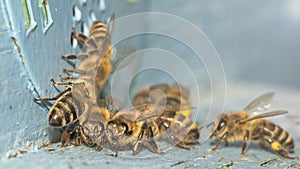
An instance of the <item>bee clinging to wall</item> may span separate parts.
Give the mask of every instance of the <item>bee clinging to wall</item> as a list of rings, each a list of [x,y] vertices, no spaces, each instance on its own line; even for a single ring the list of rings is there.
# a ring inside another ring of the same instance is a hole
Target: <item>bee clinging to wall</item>
[[[253,101],[247,106],[243,110],[226,113],[219,115],[214,122],[210,136],[212,138],[216,138],[218,141],[214,149],[215,151],[223,142],[230,143],[238,141],[243,141],[241,154],[245,154],[248,148],[250,141],[256,141],[262,146],[268,146],[281,157],[293,159],[300,159],[297,157],[292,157],[288,154],[294,152],[294,143],[293,139],[288,132],[283,129],[278,125],[274,123],[269,120],[265,119],[266,117],[275,116],[288,113],[288,112],[284,110],[280,110],[264,113],[263,114],[263,110],[267,109],[270,105],[271,98],[273,97],[274,93],[266,93]]]
[[[84,44],[81,54],[61,56],[65,60],[77,59],[79,62],[74,70],[64,69],[64,73],[74,73],[76,76],[61,77],[62,80],[68,80],[71,82],[55,82],[51,80],[55,86],[65,86],[66,89],[53,98],[44,98],[34,99],[35,102],[43,102],[56,101],[49,110],[48,120],[50,126],[57,128],[67,127],[62,136],[62,147],[69,141],[70,134],[74,132],[79,117],[86,113],[89,109],[91,107],[97,103],[98,94],[108,79],[111,72],[110,57],[111,59],[112,51],[110,29],[114,19],[114,13],[108,25],[98,21],[93,23],[90,29],[89,37],[85,37],[84,35],[79,35],[74,32],[74,36],[79,40],[79,42]]]

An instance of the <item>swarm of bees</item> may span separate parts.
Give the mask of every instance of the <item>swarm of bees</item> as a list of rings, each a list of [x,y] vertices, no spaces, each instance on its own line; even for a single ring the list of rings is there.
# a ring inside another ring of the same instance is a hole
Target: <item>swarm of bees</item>
[[[200,128],[191,118],[193,108],[191,102],[189,90],[177,84],[170,85],[166,84],[160,84],[144,86],[137,91],[132,100],[132,108],[123,108],[121,102],[112,96],[107,96],[103,99],[100,98],[100,93],[112,73],[114,65],[111,60],[113,53],[113,48],[111,42],[111,32],[114,20],[114,13],[107,25],[99,21],[94,22],[90,27],[88,36],[77,32],[74,28],[71,35],[83,46],[81,53],[77,54],[63,55],[61,58],[66,61],[77,60],[78,64],[72,69],[65,69],[62,71],[68,75],[66,77],[60,76],[61,82],[55,82],[52,78],[51,81],[55,87],[62,86],[66,88],[53,98],[42,98],[34,99],[35,102],[41,102],[46,103],[54,102],[48,110],[48,121],[50,126],[63,129],[61,140],[61,147],[67,146],[71,139],[74,138],[74,145],[80,146],[83,143],[92,148],[99,151],[103,148],[108,148],[116,152],[113,156],[117,156],[118,151],[131,150],[133,155],[137,154],[143,149],[158,154],[164,153],[157,147],[157,141],[163,140],[176,147],[189,150],[192,149],[194,144],[199,144]],[[245,154],[248,148],[250,141],[257,141],[262,146],[268,146],[281,157],[293,159],[299,158],[289,156],[294,150],[294,144],[293,139],[283,128],[264,118],[288,113],[287,111],[281,110],[265,113],[261,113],[263,108],[267,107],[270,103],[273,93],[268,93],[259,97],[250,103],[247,107],[240,111],[236,111],[220,114],[210,126],[212,126],[210,137],[218,139],[214,150],[218,149],[223,142],[228,143],[239,141],[243,142],[241,154]]]

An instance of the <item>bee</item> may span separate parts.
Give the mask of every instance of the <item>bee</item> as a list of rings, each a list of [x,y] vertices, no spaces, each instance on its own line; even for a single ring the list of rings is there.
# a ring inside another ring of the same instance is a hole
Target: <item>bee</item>
[[[110,57],[111,59],[112,52],[110,28],[114,20],[114,13],[108,25],[98,21],[93,23],[89,32],[89,37],[86,37],[82,34],[77,34],[73,29],[73,36],[81,43],[85,43],[81,53],[76,55],[66,55],[61,58],[67,61],[75,59],[80,60],[80,62],[74,70],[64,69],[64,73],[74,73],[78,75],[77,77],[73,76],[61,77],[62,80],[72,80],[72,82],[54,82],[53,78],[51,80],[54,86],[65,86],[66,89],[53,98],[44,98],[34,99],[35,102],[43,102],[56,101],[49,110],[48,122],[50,126],[57,128],[68,126],[64,131],[61,138],[62,148],[69,140],[70,134],[77,130],[78,118],[80,117],[88,111],[90,111],[89,107],[96,104],[98,95],[109,76],[111,72]]]
[[[72,31],[72,35],[79,43],[84,45],[81,53],[74,55],[75,54],[61,56],[62,59],[67,61],[74,60],[74,59],[79,60],[79,63],[75,69],[64,69],[63,71],[66,73],[74,73],[79,75],[79,77],[71,76],[61,77],[62,80],[66,80],[83,81],[87,83],[92,84],[88,87],[91,91],[93,96],[97,97],[102,88],[107,81],[112,71],[111,58],[113,54],[113,48],[111,42],[111,33],[115,17],[114,13],[113,13],[108,24],[107,25],[102,22],[98,21],[93,22],[89,29],[89,33],[88,37],[81,33],[76,32],[76,31],[73,27]]]
[[[270,101],[274,94],[275,93],[267,93],[257,98],[253,101],[241,111],[234,111],[227,113],[219,115],[215,120],[211,131],[210,138],[214,138],[218,139],[217,143],[213,150],[216,150],[223,142],[230,143],[238,141],[243,141],[242,147],[241,154],[244,155],[248,148],[250,141],[256,141],[262,146],[268,146],[281,157],[293,159],[300,159],[297,157],[290,157],[288,154],[294,152],[294,143],[293,139],[288,132],[283,129],[278,125],[264,118],[268,117],[280,115],[288,113],[288,112],[284,110],[270,111],[272,112],[262,113],[262,111],[270,107]]]
[[[115,156],[117,156],[119,150],[133,150],[132,154],[135,155],[139,153],[143,147],[151,152],[161,154],[164,152],[158,150],[157,143],[156,145],[155,138],[159,135],[158,127],[154,120],[160,113],[156,114],[153,110],[150,105],[144,106],[144,112],[136,109],[124,109],[119,111],[112,115],[109,121],[107,122],[105,134],[106,138],[104,144],[107,148],[108,147],[113,150],[116,150]]]
[[[142,90],[135,95],[133,102],[134,108],[130,109],[123,109],[111,114],[111,117],[107,123],[105,131],[105,135],[104,144],[111,149],[116,150],[116,155],[119,150],[128,150],[132,149],[132,154],[136,155],[144,148],[154,153],[160,154],[164,153],[158,149],[156,142],[161,139],[165,140],[177,147],[185,149],[192,149],[186,145],[194,144],[198,143],[199,136],[200,134],[197,125],[187,116],[183,115],[180,108],[182,98],[173,96],[180,94],[178,86],[175,91],[170,86],[163,84],[150,87],[142,88]],[[149,96],[151,91],[149,88],[152,89],[159,88],[166,92],[166,103],[171,103],[162,107],[160,97],[157,98],[153,97],[154,104],[150,104],[145,97]],[[172,99],[177,99],[175,103]],[[138,101],[134,99],[140,99]]]
[[[170,117],[174,118],[175,113],[171,113],[165,114],[165,112],[173,112],[176,110],[172,107],[165,107],[148,104],[144,104],[136,108],[128,109],[122,109],[118,106],[116,107],[109,104],[117,105],[115,101],[105,101],[106,107],[92,106],[90,111],[79,119],[79,123],[72,132],[76,131],[75,141],[75,145],[81,145],[82,140],[89,146],[95,146],[94,150],[101,150],[103,146],[116,151],[115,156],[117,156],[119,150],[132,150],[133,155],[137,154],[144,148],[154,153],[160,154],[164,153],[158,149],[156,141],[162,138],[166,139],[177,147],[188,149],[184,144],[192,144],[196,143],[199,137],[199,132],[195,123],[192,122],[183,115],[176,115],[179,117],[188,120],[178,121],[170,120],[165,119]],[[181,132],[181,134],[175,133],[173,132]],[[180,124],[178,126],[175,122]]]
[[[177,147],[185,149],[191,149],[184,145],[197,144],[200,134],[197,124],[191,120],[191,102],[188,89],[184,88],[183,86],[177,85],[158,84],[156,85],[143,87],[136,93],[132,102],[134,107],[138,107],[138,105],[147,104],[152,103],[150,104],[162,106],[166,104],[166,108],[169,110],[164,112],[160,117],[156,119],[155,123],[157,123],[161,134],[163,139],[168,141]],[[175,108],[177,111],[168,111]],[[177,110],[182,109],[179,111]]]
[[[105,132],[107,123],[110,119],[112,114],[116,113],[118,111],[122,108],[122,104],[119,100],[114,97],[110,96],[106,96],[105,99],[99,99],[96,105],[91,105],[87,113],[78,120],[78,124],[73,131],[74,132],[75,130],[75,145],[81,145],[82,142],[84,142],[90,147],[96,146],[95,150],[102,150],[102,146],[104,145],[104,141],[106,137]]]
[[[149,103],[162,106],[167,105],[171,106],[186,105],[191,105],[191,101],[189,95],[189,91],[185,88],[182,86],[174,84],[173,85],[163,84],[157,84],[155,85],[149,86],[145,86],[139,89],[134,96],[132,100],[132,102],[133,106],[137,106],[145,104],[149,104]],[[188,109],[181,113],[185,115],[190,117],[191,111]]]
[[[69,132],[71,133],[75,132],[75,145],[78,146],[82,144],[83,141],[87,146],[91,147],[95,147],[94,150],[98,150],[98,151],[102,150],[102,146],[105,138],[105,131],[106,123],[108,119],[106,118],[110,118],[110,113],[108,109],[99,107],[98,105],[92,105],[84,116],[83,116],[78,120],[78,124],[74,126],[74,128]]]

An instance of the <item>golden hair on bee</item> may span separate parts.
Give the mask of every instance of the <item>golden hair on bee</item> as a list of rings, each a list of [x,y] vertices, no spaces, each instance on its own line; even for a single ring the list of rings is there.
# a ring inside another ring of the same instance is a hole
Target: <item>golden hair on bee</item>
[[[156,84],[154,85],[141,87],[135,94],[132,100],[132,104],[134,107],[145,104],[153,104],[163,106],[167,105],[171,107],[178,107],[178,105],[186,106],[190,106],[191,104],[191,100],[189,94],[189,90],[180,85],[176,84],[170,85],[169,85],[165,83],[161,84]],[[187,109],[183,111],[182,110],[182,114],[186,116],[190,116],[191,114],[191,110]]]
[[[188,89],[185,88],[179,85],[157,84],[156,85],[141,87],[136,93],[133,98],[133,106],[139,110],[143,112],[143,110],[139,109],[139,105],[147,104],[151,104],[153,107],[158,106],[158,109],[161,109],[161,106],[165,106],[165,109],[163,109],[161,114],[154,119],[154,123],[156,127],[158,132],[157,137],[167,141],[179,148],[188,149],[191,148],[185,145],[197,144],[199,141],[200,132],[196,123],[191,120],[191,102]]]
[[[280,156],[284,158],[295,159],[300,159],[297,157],[292,157],[288,154],[294,152],[294,143],[293,139],[288,132],[280,127],[280,126],[265,118],[268,117],[280,115],[288,113],[287,111],[283,110],[278,110],[265,113],[263,111],[270,107],[270,103],[274,93],[267,93],[253,100],[248,106],[242,110],[229,112],[219,115],[215,120],[211,131],[210,138],[217,138],[217,143],[213,150],[216,150],[223,142],[230,143],[241,141],[243,142],[242,147],[241,154],[245,154],[248,148],[249,143],[252,141],[258,142],[258,144],[264,147],[266,146],[269,147]]]

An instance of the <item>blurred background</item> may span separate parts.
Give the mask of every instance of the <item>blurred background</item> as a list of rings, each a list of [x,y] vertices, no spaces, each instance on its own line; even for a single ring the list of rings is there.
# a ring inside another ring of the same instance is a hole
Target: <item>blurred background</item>
[[[298,132],[300,128],[300,80],[299,76],[300,70],[300,1],[296,0],[284,1],[255,1],[251,0],[239,1],[199,0],[183,1],[179,0],[153,1],[131,0],[103,0],[49,1],[49,5],[42,0],[38,1],[24,0],[18,1],[0,0],[0,72],[1,87],[0,94],[0,154],[7,156],[20,148],[31,150],[36,150],[47,142],[50,136],[47,121],[47,111],[31,101],[33,97],[50,97],[55,95],[56,91],[48,80],[52,77],[57,80],[63,69],[69,66],[59,56],[70,53],[76,53],[80,51],[75,41],[71,40],[71,28],[75,27],[77,31],[88,32],[88,26],[95,20],[107,20],[114,11],[117,19],[115,36],[129,32],[133,29],[130,23],[117,25],[119,18],[140,12],[151,12],[166,13],[171,16],[181,19],[194,26],[205,36],[200,42],[209,42],[208,46],[216,52],[199,56],[188,46],[178,39],[150,32],[154,29],[158,32],[177,32],[196,43],[200,40],[191,32],[187,31],[184,24],[173,25],[169,20],[163,20],[159,17],[150,17],[137,24],[147,33],[130,37],[116,44],[122,46],[133,46],[137,51],[134,63],[121,70],[116,72],[116,81],[111,80],[112,86],[108,93],[113,92],[119,93],[122,100],[126,100],[135,90],[144,85],[162,83],[172,83],[177,82],[190,89],[194,105],[198,106],[198,115],[195,120],[200,121],[206,118],[208,112],[212,111],[211,121],[220,111],[226,111],[234,109],[241,109],[256,97],[266,92],[275,91],[274,108],[288,109],[291,113],[286,116],[273,119],[295,135],[298,143],[300,139]],[[217,87],[216,91],[221,93],[218,102],[219,109],[214,110],[214,105],[211,105],[213,93],[212,86]],[[220,70],[224,72],[217,77],[212,77],[210,70]],[[204,62],[215,56],[219,56],[220,62]],[[165,63],[172,73],[162,70],[154,65],[161,65],[164,69]],[[220,84],[211,84],[211,78],[221,79]],[[156,50],[144,50],[154,48]]]

